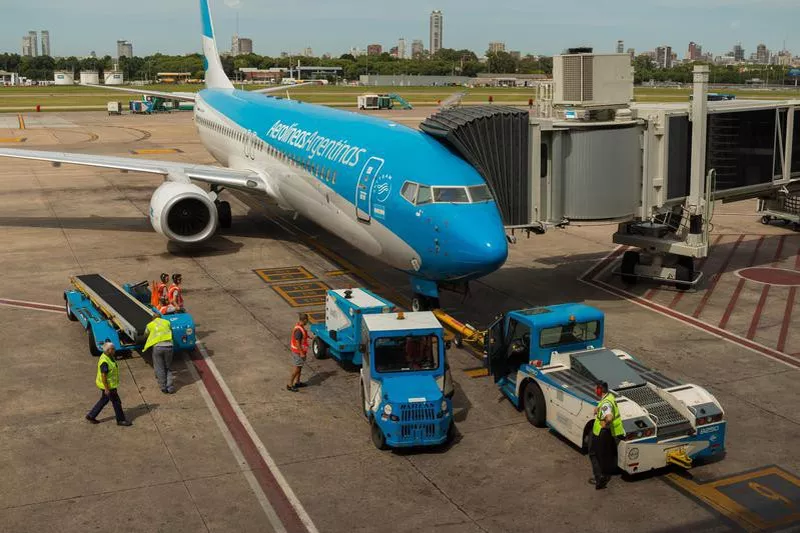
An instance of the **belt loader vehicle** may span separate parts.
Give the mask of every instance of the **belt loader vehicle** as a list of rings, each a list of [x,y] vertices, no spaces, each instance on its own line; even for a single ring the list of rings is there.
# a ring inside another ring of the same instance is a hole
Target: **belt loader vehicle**
[[[453,385],[445,355],[446,346],[443,327],[432,312],[397,312],[393,304],[366,290],[358,289],[330,290],[327,295],[325,324],[313,324],[310,329],[315,336],[312,342],[312,351],[318,358],[330,354],[338,360],[360,365],[360,381],[362,410],[370,424],[371,438],[378,449],[439,445],[451,441],[455,434],[452,405]]]
[[[70,277],[73,288],[64,291],[65,308],[67,316],[70,320],[80,322],[87,332],[90,355],[100,356],[104,342],[111,342],[117,351],[142,350],[146,340],[146,326],[155,317],[160,315],[150,304],[151,294],[146,281],[139,283],[120,286],[100,274],[90,274]],[[169,321],[172,327],[174,351],[191,350],[196,346],[195,326],[192,316],[184,312],[165,314],[163,318]]]
[[[582,449],[587,451],[594,418],[594,409],[599,400],[595,392],[596,383],[606,381],[617,402],[625,434],[618,442],[618,467],[627,473],[634,474],[660,468],[670,463],[689,469],[695,461],[722,457],[725,450],[726,423],[721,405],[706,389],[693,384],[682,384],[646,366],[624,351],[604,347],[604,313],[598,309],[580,304],[563,304],[511,312],[499,318],[487,331],[486,346],[489,371],[502,392],[515,406],[524,411],[529,422],[538,427],[548,427]]]

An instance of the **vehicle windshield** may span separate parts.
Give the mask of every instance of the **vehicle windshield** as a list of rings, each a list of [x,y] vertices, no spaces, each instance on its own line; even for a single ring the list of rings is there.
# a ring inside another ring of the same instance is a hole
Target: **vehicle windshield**
[[[377,372],[382,373],[405,372],[423,370],[436,370],[439,365],[438,337],[434,335],[426,336],[408,336],[386,337],[375,340],[374,347],[374,367]]]
[[[540,348],[552,348],[563,345],[568,345],[596,340],[599,332],[599,321],[591,321],[580,323],[573,323],[542,329],[540,336]]]

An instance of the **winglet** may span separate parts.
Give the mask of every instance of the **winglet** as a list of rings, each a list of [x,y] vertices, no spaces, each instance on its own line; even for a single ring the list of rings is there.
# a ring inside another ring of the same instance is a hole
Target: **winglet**
[[[200,0],[200,5],[202,28],[202,39],[204,59],[205,77],[205,83],[207,88],[233,89],[233,86],[224,71],[219,55],[214,37],[213,26],[208,3],[208,0]]]

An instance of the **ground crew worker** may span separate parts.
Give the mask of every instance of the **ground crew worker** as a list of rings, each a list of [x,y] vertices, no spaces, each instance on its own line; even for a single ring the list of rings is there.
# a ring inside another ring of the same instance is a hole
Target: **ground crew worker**
[[[173,313],[176,311],[174,306],[169,304],[167,298],[165,297],[161,299],[160,304],[158,308],[159,313],[162,315]]]
[[[165,319],[158,316],[146,325],[146,331],[148,335],[143,351],[153,347],[152,354],[152,358],[155,376],[162,393],[174,393],[175,389],[173,385],[173,374],[171,370],[171,365],[173,357],[173,348],[171,323]]]
[[[308,322],[308,315],[302,312],[299,316],[299,320],[292,330],[290,345],[292,356],[293,366],[289,382],[286,387],[287,391],[297,392],[298,388],[306,386],[300,379],[301,374],[306,358],[309,344],[308,341],[308,333],[306,329]]]
[[[182,275],[177,273],[172,275],[173,282],[168,289],[168,302],[178,310],[183,310],[184,306],[184,301],[182,295],[182,290],[180,286],[182,282]]]
[[[588,481],[594,485],[597,490],[605,488],[617,466],[617,439],[625,435],[617,404],[613,395],[608,390],[607,382],[598,382],[595,391],[600,400],[594,411],[595,416],[589,450],[589,455],[594,477]]]
[[[100,423],[96,418],[110,400],[114,409],[117,425],[122,426],[130,426],[133,424],[126,419],[122,407],[121,400],[118,394],[119,378],[119,372],[118,365],[115,359],[115,348],[112,343],[106,342],[103,346],[103,351],[98,361],[96,380],[96,385],[101,391],[101,397],[85,418],[94,425]]]
[[[164,299],[167,299],[168,284],[170,276],[166,273],[162,273],[160,276],[160,281],[156,283],[154,291],[155,299],[156,302],[160,302]]]

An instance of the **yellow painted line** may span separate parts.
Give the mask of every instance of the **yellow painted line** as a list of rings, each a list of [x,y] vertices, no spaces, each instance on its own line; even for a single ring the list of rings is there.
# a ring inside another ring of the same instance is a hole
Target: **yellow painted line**
[[[473,368],[471,369],[464,369],[464,373],[471,378],[488,377],[489,373],[488,374],[488,369],[484,368]]]
[[[327,271],[325,274],[330,277],[341,276],[345,275],[349,273],[347,270],[334,270],[330,271]]]
[[[257,269],[253,271],[266,283],[271,283],[293,281],[299,281],[316,279],[317,278],[302,266],[294,266],[296,267],[291,267],[268,269]]]
[[[130,151],[135,155],[142,155],[161,154],[178,153],[182,153],[182,151],[178,149],[172,148],[165,148],[163,149],[140,149]]]
[[[25,128],[25,122],[23,117],[21,113],[19,114],[18,115],[19,129],[24,130]]]
[[[292,307],[310,307],[325,304],[326,292],[329,288],[326,284],[319,282],[306,282],[308,283],[281,285],[273,285],[272,289],[288,303]]]
[[[28,139],[24,137],[13,137],[11,138],[0,138],[0,143],[20,143],[24,142]]]

